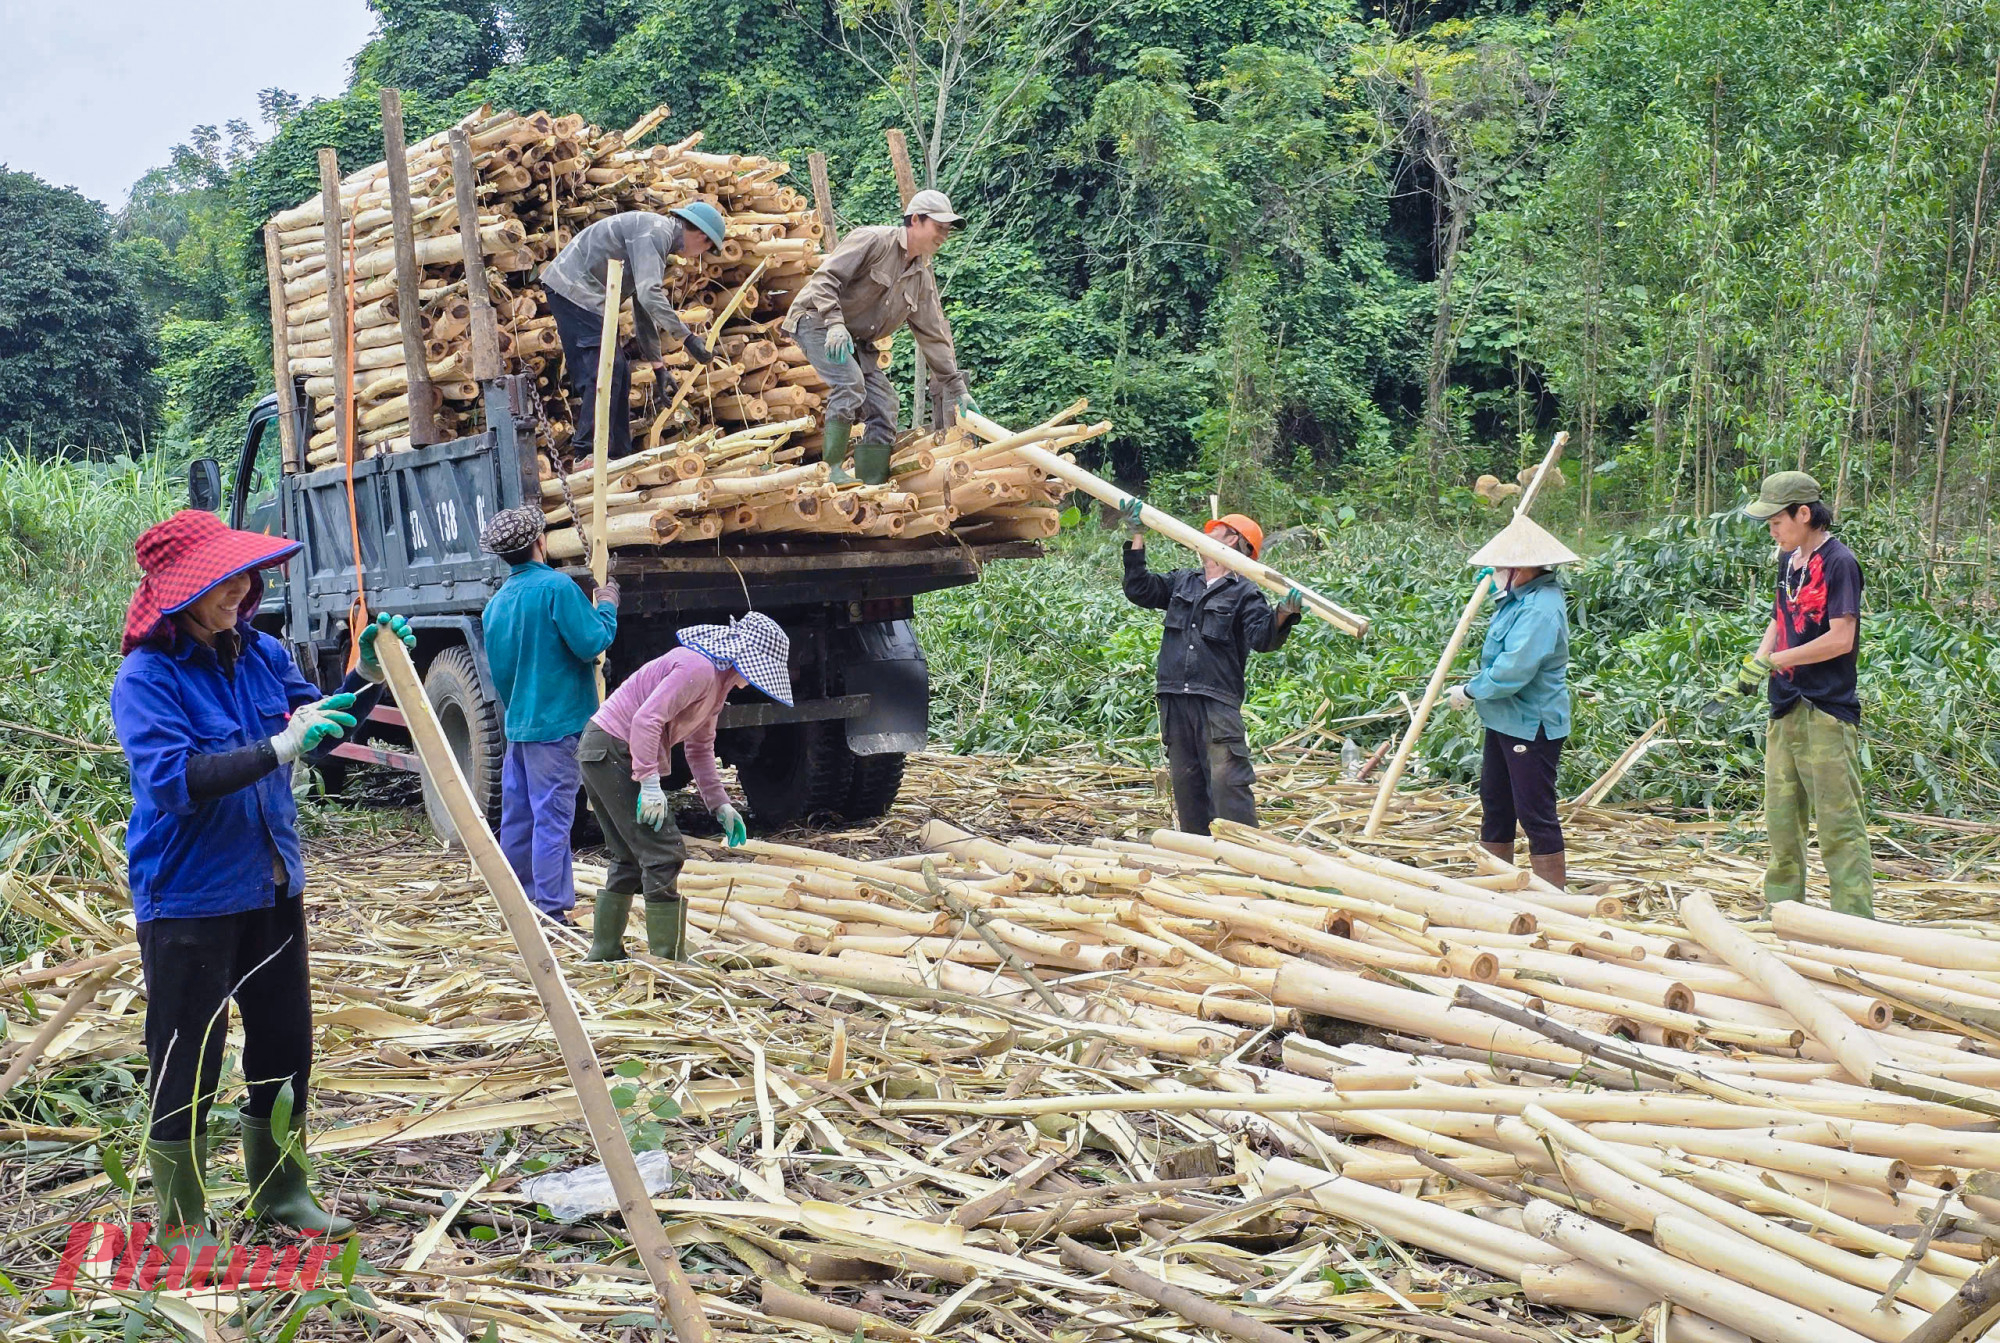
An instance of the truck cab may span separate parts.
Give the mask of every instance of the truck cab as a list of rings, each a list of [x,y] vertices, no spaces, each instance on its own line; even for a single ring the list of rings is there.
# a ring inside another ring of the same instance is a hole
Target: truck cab
[[[611,551],[609,570],[622,589],[618,635],[606,658],[607,686],[676,645],[675,630],[762,610],[790,634],[794,705],[780,706],[753,690],[736,691],[718,726],[717,755],[736,770],[754,825],[767,830],[813,821],[858,822],[886,813],[899,792],[905,757],[927,740],[929,680],[912,617],[916,594],[975,582],[985,562],[1041,554],[1033,542],[969,547],[947,536],[908,542],[814,537]],[[308,679],[330,686],[343,676],[351,653],[350,621],[363,611],[403,614],[418,635],[415,662],[464,775],[490,818],[497,819],[505,738],[486,655],[481,612],[508,572],[478,545],[481,526],[495,511],[541,500],[532,436],[521,431],[528,388],[502,377],[484,388],[487,429],[474,436],[357,461],[309,471],[284,468],[275,393],[254,407],[225,495],[220,464],[203,458],[190,467],[190,502],[223,512],[232,526],[300,540],[303,549],[280,570],[270,571],[256,625],[286,643]],[[386,701],[334,754],[331,783],[356,762],[422,773],[398,710]],[[426,779],[426,810],[441,838],[457,835]],[[581,561],[560,568],[588,589],[588,569]],[[677,751],[670,789],[688,781]],[[295,441],[307,442],[313,426],[302,412]]]

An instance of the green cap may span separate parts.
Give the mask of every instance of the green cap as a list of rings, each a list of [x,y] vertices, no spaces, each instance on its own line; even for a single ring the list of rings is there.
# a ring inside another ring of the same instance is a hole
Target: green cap
[[[1767,519],[1781,511],[1820,501],[1822,497],[1821,487],[1814,477],[1804,471],[1786,471],[1772,474],[1763,480],[1758,498],[1744,506],[1743,512],[1751,518]]]

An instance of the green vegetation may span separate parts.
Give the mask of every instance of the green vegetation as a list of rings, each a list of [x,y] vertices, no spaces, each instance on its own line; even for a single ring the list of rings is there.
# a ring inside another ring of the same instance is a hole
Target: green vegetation
[[[1728,516],[1670,520],[1646,533],[1614,539],[1569,578],[1575,730],[1563,760],[1562,792],[1577,794],[1657,718],[1667,718],[1664,737],[1614,796],[1664,798],[1679,806],[1753,814],[1761,809],[1763,705],[1756,702],[1709,721],[1696,713],[1760,636],[1770,608],[1771,547],[1763,528]],[[923,598],[919,620],[934,680],[933,736],[959,749],[1033,755],[1086,741],[1130,760],[1159,760],[1152,688],[1161,617],[1125,603],[1113,534],[1066,534],[1045,561],[991,565],[979,585]],[[1328,735],[1309,743],[1339,754],[1339,738],[1350,736],[1365,753],[1407,725],[1402,696],[1415,703],[1472,585],[1469,536],[1339,524],[1291,533],[1268,557],[1374,621],[1360,642],[1309,619],[1277,653],[1252,656],[1245,716],[1255,750],[1324,724]],[[2000,637],[1969,605],[1924,604],[1919,591],[1920,532],[1910,524],[1870,514],[1841,529],[1867,573],[1861,668],[1865,766],[1871,794],[1883,808],[1950,815],[1989,814],[2000,805]],[[1481,741],[1476,716],[1438,710],[1424,736],[1419,761],[1427,777],[1471,784],[1477,777]],[[1159,541],[1148,547],[1154,566],[1190,564],[1189,553]],[[1484,619],[1475,624],[1455,680],[1476,669]]]
[[[701,126],[712,144],[785,155],[802,187],[806,150],[829,154],[837,209],[848,225],[892,217],[896,198],[881,133],[906,130],[922,183],[950,189],[973,223],[943,256],[949,303],[983,403],[1003,419],[1038,415],[1082,392],[1117,428],[1094,448],[1121,480],[1180,479],[1279,521],[1310,521],[1328,498],[1371,516],[1456,517],[1477,474],[1510,475],[1557,426],[1573,429],[1581,520],[1717,511],[1766,467],[1804,463],[1834,484],[1840,505],[1903,500],[1945,556],[1987,546],[2000,409],[1992,298],[1998,12],[1969,0],[1734,5],[1726,0],[1450,0],[1388,7],[1345,0],[1233,0],[1191,8],[1147,0],[1105,11],[1068,0],[983,0],[965,7],[854,0],[778,6],[729,0],[374,0],[379,23],[343,96],[310,104],[268,88],[261,126],[198,127],[116,216],[116,257],[153,319],[170,444],[214,446],[236,407],[267,380],[260,221],[316,190],[313,150],[330,144],[350,166],[379,158],[378,89],[402,86],[411,133],[426,134],[483,102],[573,110],[613,126],[668,103],[667,138]],[[59,342],[0,347],[0,386],[22,385]],[[24,443],[35,418],[15,410],[4,432]]]

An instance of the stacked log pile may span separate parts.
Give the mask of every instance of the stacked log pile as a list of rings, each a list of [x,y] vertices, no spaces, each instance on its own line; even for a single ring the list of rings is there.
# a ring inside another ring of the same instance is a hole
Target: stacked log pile
[[[817,421],[809,416],[748,426],[727,433],[718,425],[610,463],[606,537],[609,547],[675,544],[747,533],[913,540],[951,532],[970,543],[1047,539],[1059,530],[1058,507],[1070,486],[1012,455],[1012,446],[1031,445],[1059,451],[1105,431],[1108,424],[1081,426],[1066,423],[1081,402],[1041,426],[992,441],[963,426],[935,435],[909,434],[892,460],[890,481],[876,486],[836,477],[831,464],[817,459]],[[543,482],[542,499],[550,525],[549,554],[560,561],[588,554],[586,539],[575,528],[571,510],[582,512],[587,531],[593,515],[592,473],[587,467]]]
[[[820,261],[824,225],[797,190],[779,183],[790,165],[763,157],[704,152],[700,131],[664,147],[636,147],[664,116],[663,108],[622,133],[587,124],[581,117],[485,110],[463,121],[472,147],[481,244],[506,369],[535,374],[548,415],[549,445],[567,449],[574,416],[564,389],[560,342],[539,277],[540,269],[589,223],[629,210],[665,211],[697,199],[715,204],[729,221],[725,244],[698,261],[676,257],[668,285],[685,321],[704,335],[712,315],[762,262],[761,273],[729,330],[710,342],[722,357],[700,381],[681,416],[688,426],[740,426],[795,419],[820,408],[825,386],[777,327],[799,286]],[[380,162],[347,174],[341,183],[344,261],[352,299],[357,456],[411,446],[407,380],[399,334],[387,165]],[[442,398],[437,420],[447,438],[476,428],[479,390],[472,378],[469,336],[471,318],[447,137],[441,132],[407,150],[428,375]],[[333,351],[322,205],[317,197],[275,216],[286,306],[283,326],[291,373],[306,378],[314,419],[306,462],[319,467],[336,459]],[[635,369],[630,413],[638,436],[668,429],[647,412],[655,391],[650,368]],[[686,370],[690,357],[672,350],[668,366]],[[629,302],[621,319],[627,336],[633,328]]]
[[[1636,1318],[1663,1301],[1659,1338],[1814,1343],[1900,1340],[1975,1273],[2000,1225],[1991,1171],[2000,1169],[2000,942],[1950,932],[1894,928],[1790,903],[1750,929],[1721,917],[1706,894],[1685,895],[1678,924],[1627,920],[1617,899],[1561,893],[1497,862],[1461,878],[1344,848],[1322,852],[1222,821],[1214,838],[1168,832],[1078,846],[988,839],[933,821],[920,836],[930,853],[870,861],[753,840],[742,861],[690,863],[682,881],[693,931],[760,957],[783,973],[859,993],[977,1001],[1171,1067],[1110,1069],[1093,1075],[1118,1089],[1027,1096],[996,1074],[990,1090],[879,1101],[884,1117],[992,1121],[1147,1114],[1201,1122],[1240,1137],[1258,1189],[1519,1284],[1534,1303]],[[1283,1041],[1258,1067],[1237,1054],[1267,1031]],[[1330,1018],[1347,1025],[1334,1045],[1300,1028]],[[591,895],[601,874],[579,867],[579,892]]]

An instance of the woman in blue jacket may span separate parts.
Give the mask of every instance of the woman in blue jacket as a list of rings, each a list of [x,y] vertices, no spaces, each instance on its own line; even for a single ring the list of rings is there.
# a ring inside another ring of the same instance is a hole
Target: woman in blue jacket
[[[415,638],[402,618],[384,615],[360,633],[358,669],[329,697],[303,679],[286,647],[250,623],[262,597],[261,570],[286,561],[301,547],[285,538],[233,530],[207,511],[184,510],[140,535],[134,550],[144,575],[128,611],[112,703],[114,723],[130,767],[133,810],[127,829],[128,865],[147,1000],[144,1031],[151,1113],[146,1147],[159,1209],[158,1243],[171,1254],[185,1246],[190,1260],[214,1244],[205,1211],[205,1118],[220,1081],[230,998],[236,1002],[243,1030],[242,1067],[248,1088],[239,1115],[250,1210],[267,1223],[310,1235],[345,1236],[354,1224],[320,1208],[308,1188],[302,1138],[312,1037],[301,854],[290,766],[365,717],[381,692],[375,640],[385,628],[413,647]],[[292,1101],[284,1130],[274,1133],[274,1112],[288,1087]]]
[[[1483,645],[1480,670],[1471,681],[1452,689],[1448,703],[1455,709],[1475,706],[1486,729],[1480,787],[1482,809],[1481,844],[1497,856],[1513,862],[1517,826],[1527,835],[1533,872],[1559,889],[1566,884],[1565,846],[1557,809],[1556,781],[1560,754],[1571,727],[1570,700],[1566,684],[1569,621],[1563,592],[1553,567],[1578,561],[1577,555],[1521,513],[1468,562],[1493,570],[1497,605]]]

